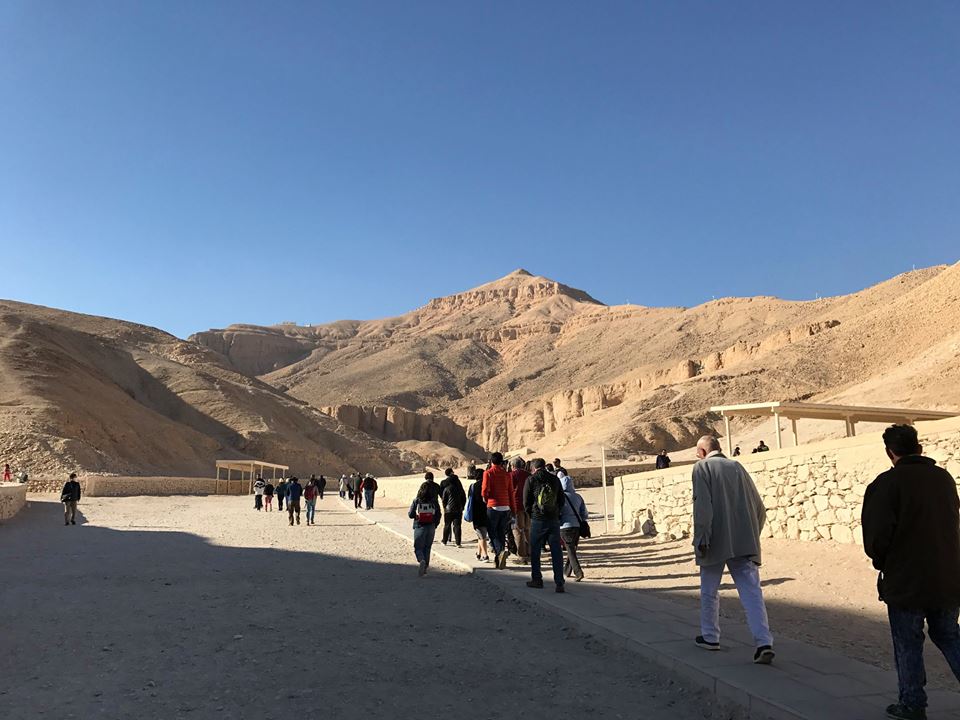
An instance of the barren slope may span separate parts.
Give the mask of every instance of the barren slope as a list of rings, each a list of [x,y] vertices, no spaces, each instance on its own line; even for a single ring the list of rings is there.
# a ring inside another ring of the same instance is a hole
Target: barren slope
[[[382,473],[404,470],[411,466],[396,448],[350,428],[263,383],[231,370],[217,353],[146,326],[0,300],[0,458],[35,475],[76,469],[104,473],[211,475],[216,457],[253,457],[290,464],[296,472],[338,472],[355,467]]]
[[[910,404],[933,408],[960,408],[960,385],[956,382],[960,317],[960,264],[911,272],[851,295],[798,303],[766,297],[720,299],[692,308],[606,307],[585,293],[521,270],[469,292],[435,300],[405,316],[370,322],[348,321],[317,327],[230,328],[194,336],[202,344],[225,351],[229,362],[252,373],[262,367],[280,367],[261,378],[332,414],[388,439],[458,444],[431,434],[441,421],[409,422],[397,408],[453,420],[466,438],[489,449],[505,450],[526,445],[548,452],[608,445],[630,453],[687,446],[701,433],[719,427],[706,408],[716,404],[777,399],[833,399],[870,404]],[[292,342],[304,357],[283,365]],[[264,354],[264,336],[272,337],[280,351]]]

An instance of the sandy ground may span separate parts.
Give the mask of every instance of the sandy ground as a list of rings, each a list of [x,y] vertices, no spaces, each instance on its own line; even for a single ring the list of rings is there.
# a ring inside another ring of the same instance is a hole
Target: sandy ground
[[[371,718],[422,715],[467,718],[555,718],[597,713],[606,718],[729,718],[708,699],[645,665],[638,657],[578,633],[559,618],[515,600],[481,580],[437,563],[427,578],[418,579],[410,545],[361,520],[329,496],[320,509],[318,526],[288,526],[283,515],[253,512],[250,498],[144,498],[85,498],[77,527],[63,527],[60,505],[52,499],[33,499],[25,511],[0,527],[2,650],[0,657],[0,706],[4,720],[43,718]]]

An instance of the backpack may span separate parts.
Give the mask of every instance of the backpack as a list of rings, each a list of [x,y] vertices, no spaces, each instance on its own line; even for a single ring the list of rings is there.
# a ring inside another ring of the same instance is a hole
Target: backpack
[[[542,515],[546,517],[555,517],[557,514],[557,495],[555,490],[551,483],[547,482],[542,482],[536,493],[535,500],[535,508]]]
[[[426,501],[418,501],[415,510],[415,518],[420,525],[429,525],[434,524],[434,520],[436,515],[436,507],[432,502]]]
[[[463,518],[466,522],[473,522],[473,507],[474,485],[471,484],[467,493],[466,501]]]

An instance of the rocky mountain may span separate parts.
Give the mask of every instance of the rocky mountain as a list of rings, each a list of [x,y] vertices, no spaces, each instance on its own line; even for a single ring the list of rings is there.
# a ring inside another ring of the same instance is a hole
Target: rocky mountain
[[[213,476],[214,459],[250,457],[289,464],[294,472],[341,472],[357,468],[385,474],[409,470],[419,457],[350,427],[257,379],[235,372],[220,354],[150,327],[2,300],[0,314],[0,459],[35,476],[77,470],[102,473]]]
[[[914,271],[850,295],[800,302],[764,297],[718,299],[691,309],[603,305],[586,293],[521,270],[470,291],[434,300],[404,316],[374,321],[345,321],[314,327],[238,325],[197,334],[191,339],[223,356],[223,362],[376,437],[393,442],[414,441],[439,443],[464,452],[528,447],[569,457],[593,455],[600,444],[629,454],[689,446],[701,433],[719,429],[719,420],[708,412],[710,405],[780,399],[793,399],[915,405],[930,408],[959,408],[960,265]]]

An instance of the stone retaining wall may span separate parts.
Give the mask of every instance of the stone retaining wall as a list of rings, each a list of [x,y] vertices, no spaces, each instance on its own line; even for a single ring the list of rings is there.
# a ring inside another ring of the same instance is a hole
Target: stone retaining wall
[[[151,496],[184,495],[202,495],[223,494],[240,495],[249,493],[249,480],[235,480],[227,481],[223,479],[180,477],[114,477],[90,476],[79,478],[84,494],[91,496],[109,497],[146,495]]]
[[[21,484],[5,483],[0,485],[0,522],[5,521],[15,516],[26,504],[27,486]]]
[[[884,453],[881,432],[738,458],[754,479],[767,509],[767,522],[763,536],[813,541],[822,540],[862,544],[860,513],[866,486],[881,472],[891,466]],[[692,484],[690,467],[626,475],[615,479],[615,520],[622,531],[641,531],[665,540],[689,538],[692,528]],[[960,479],[960,418],[917,424],[924,452],[953,474],[955,479]]]

